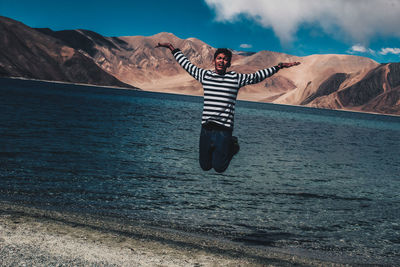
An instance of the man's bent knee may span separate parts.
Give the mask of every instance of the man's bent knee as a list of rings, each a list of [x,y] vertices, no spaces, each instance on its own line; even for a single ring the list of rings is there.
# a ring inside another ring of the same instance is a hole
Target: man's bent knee
[[[229,165],[229,161],[227,164],[221,165],[215,164],[217,165],[213,165],[214,170],[219,173],[223,173],[228,167]]]
[[[203,161],[201,160],[199,161],[200,167],[201,167],[203,171],[208,171],[213,168],[212,167],[211,161],[207,160]]]
[[[221,173],[226,172],[224,171],[228,168],[226,167],[221,169],[217,168],[214,168],[215,171],[219,173]]]
[[[201,167],[203,171],[208,171],[213,168],[210,166],[204,166],[200,165],[200,167]]]

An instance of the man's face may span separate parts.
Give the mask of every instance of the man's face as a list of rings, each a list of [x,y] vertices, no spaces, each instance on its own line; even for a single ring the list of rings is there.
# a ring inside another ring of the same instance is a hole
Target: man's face
[[[230,63],[229,59],[225,54],[221,53],[219,54],[218,54],[214,61],[215,67],[215,69],[216,73],[221,74],[223,74],[222,75],[226,73],[226,69],[229,67]]]

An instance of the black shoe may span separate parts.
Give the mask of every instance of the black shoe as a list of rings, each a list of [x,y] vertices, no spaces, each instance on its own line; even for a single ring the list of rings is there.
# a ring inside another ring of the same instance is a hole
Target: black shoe
[[[239,152],[240,148],[240,147],[238,143],[238,138],[234,136],[232,136],[233,150],[233,155],[235,155]]]

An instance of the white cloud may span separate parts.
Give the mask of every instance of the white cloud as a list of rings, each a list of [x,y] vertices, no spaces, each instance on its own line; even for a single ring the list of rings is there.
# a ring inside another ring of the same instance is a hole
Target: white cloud
[[[358,44],[357,45],[353,45],[347,52],[351,54],[358,53],[368,53],[373,55],[377,54],[376,53],[373,49],[365,47],[365,46]]]
[[[252,48],[252,45],[250,44],[241,44],[240,47],[244,49],[247,49]]]
[[[370,54],[376,56],[377,54],[382,55],[384,56],[389,54],[400,55],[400,48],[380,48],[382,49],[378,52],[372,49],[359,44],[355,45],[353,45],[349,50],[348,48],[347,53],[352,54],[360,54],[358,53]]]
[[[379,54],[383,55],[392,54],[399,55],[400,53],[400,48],[382,48],[379,52]]]
[[[294,40],[298,29],[302,24],[309,23],[315,24],[321,27],[325,33],[334,35],[337,39],[345,37],[359,43],[367,43],[373,36],[391,36],[400,37],[400,31],[397,29],[400,24],[400,0],[291,0],[281,0],[277,1],[267,0],[205,0],[208,6],[216,11],[217,21],[226,22],[234,22],[244,16],[255,21],[266,28],[272,28],[283,43],[288,43]]]
[[[359,52],[363,53],[367,52],[367,48],[363,46],[359,45],[356,45],[352,46],[350,50],[353,52]]]

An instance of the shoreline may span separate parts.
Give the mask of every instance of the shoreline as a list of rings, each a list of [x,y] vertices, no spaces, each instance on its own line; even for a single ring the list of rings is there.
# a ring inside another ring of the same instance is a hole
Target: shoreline
[[[138,91],[143,91],[142,89],[132,86],[135,88],[123,87],[107,85],[99,85],[91,84],[79,83],[67,82],[63,81],[47,80],[37,79],[21,77],[0,77],[1,78],[16,80],[29,81],[41,82],[68,85],[86,86],[93,87],[109,88],[114,89],[129,90]]]
[[[144,90],[138,87],[132,88],[114,86],[98,85],[91,84],[77,83],[58,81],[47,80],[35,79],[20,77],[0,77],[1,78],[17,80],[31,81],[60,84],[71,85],[84,86],[95,87],[116,89],[123,90],[127,90],[147,92],[163,94],[181,95],[199,97],[203,97],[198,95],[178,93],[176,92],[160,91]],[[326,110],[350,113],[375,115],[382,116],[394,117],[396,118],[400,117],[400,114],[389,114],[374,112],[362,111],[358,110],[346,109],[331,109],[327,108],[306,106],[290,104],[280,104],[268,102],[256,101],[237,99],[239,101],[264,104],[262,103],[282,106],[295,107],[300,108],[311,109],[315,109]]]
[[[346,264],[338,263],[276,251],[272,248],[249,246],[215,238],[137,224],[127,224],[112,218],[39,209],[0,201],[0,260],[5,266],[22,265],[34,266],[43,265],[72,265],[76,266],[97,265],[106,266],[110,265],[125,266],[268,266],[350,266]]]

